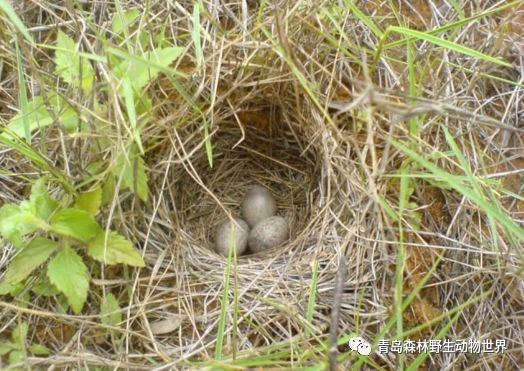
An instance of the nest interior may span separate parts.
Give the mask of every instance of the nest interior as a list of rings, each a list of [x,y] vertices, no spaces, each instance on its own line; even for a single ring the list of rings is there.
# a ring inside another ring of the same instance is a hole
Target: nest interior
[[[211,233],[219,222],[223,221],[229,213],[240,216],[240,203],[247,190],[255,184],[262,185],[270,190],[277,200],[278,214],[289,220],[291,241],[305,227],[312,212],[311,198],[318,194],[318,162],[315,156],[314,146],[307,146],[307,138],[299,122],[294,122],[292,117],[284,121],[281,115],[277,115],[272,119],[268,119],[267,127],[253,127],[249,121],[244,128],[243,123],[226,120],[217,124],[217,129],[212,137],[213,157],[213,167],[209,163],[205,151],[200,151],[199,156],[190,159],[192,167],[184,167],[182,172],[173,170],[174,182],[172,186],[178,191],[175,208],[182,224],[193,240],[192,245],[197,248],[212,246]],[[266,118],[272,107],[262,108],[251,112],[253,117],[260,116]]]

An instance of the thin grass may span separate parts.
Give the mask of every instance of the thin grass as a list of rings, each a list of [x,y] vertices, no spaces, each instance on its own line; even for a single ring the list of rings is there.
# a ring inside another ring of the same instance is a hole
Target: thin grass
[[[28,102],[25,77],[23,69],[23,65],[19,46],[18,41],[15,41],[16,49],[17,66],[19,89],[19,93],[20,111],[22,118],[24,129],[25,139],[28,144],[31,144],[31,135],[30,124],[28,118],[29,111],[28,108]]]
[[[483,193],[478,194],[467,185],[462,182],[454,175],[443,170],[417,153],[406,147],[400,143],[392,141],[392,144],[406,154],[411,158],[447,184],[450,187],[458,191],[468,199],[476,204],[490,217],[494,219],[506,228],[512,234],[520,240],[524,240],[524,228],[520,227],[513,219],[506,214],[502,212],[500,208],[495,206],[492,201],[486,199]],[[516,253],[520,256],[521,252],[517,250]]]
[[[23,201],[27,182],[43,174],[53,179],[50,190],[55,196],[103,185],[107,203],[96,219],[133,241],[148,263],[142,270],[93,266],[90,301],[80,317],[61,312],[60,300],[30,293],[31,305],[4,295],[1,302],[2,334],[8,336],[16,325],[8,321],[17,316],[29,324],[29,341],[45,343],[53,352],[52,357],[29,357],[29,366],[65,368],[106,366],[140,369],[213,369],[278,368],[320,370],[337,363],[340,369],[478,368],[517,368],[524,337],[520,316],[522,285],[522,166],[518,161],[523,145],[519,123],[522,55],[515,25],[521,0],[494,6],[486,0],[473,4],[451,1],[446,8],[430,2],[346,1],[342,6],[328,2],[253,2],[224,3],[157,1],[145,2],[95,2],[68,9],[46,2],[25,2],[20,16],[34,39],[29,57],[24,40],[19,53],[10,37],[0,40],[0,124],[5,135],[0,137],[0,203]],[[279,214],[289,219],[290,238],[283,247],[266,253],[224,258],[214,253],[211,235],[215,226],[229,215],[239,214],[242,197],[253,184],[266,185],[277,198]],[[33,130],[31,144],[4,129],[17,111],[23,110],[23,94],[17,85],[27,85],[27,100],[39,95],[32,82],[39,81],[45,94],[59,94],[79,115],[81,132],[69,133],[62,129],[59,115],[42,131]],[[507,339],[511,349],[496,359],[486,354],[468,358],[461,354],[376,354],[379,339],[408,339],[423,333],[432,339],[484,337]],[[78,48],[73,54],[94,67],[96,89],[88,94],[71,87],[55,75],[53,59],[57,29],[73,38]],[[146,202],[109,181],[117,157],[132,146],[142,147],[150,196]],[[160,72],[136,98],[132,76],[114,76],[114,62],[122,61]],[[103,325],[100,320],[98,299],[110,293],[118,299],[123,320],[120,327]],[[181,325],[168,335],[151,334],[148,322],[174,315],[181,317]],[[166,66],[144,58],[144,50],[182,48],[178,59]],[[347,350],[348,340],[358,335],[372,343],[373,354],[365,358]],[[437,314],[417,313],[416,303],[423,298]],[[13,253],[7,244],[0,257],[0,268],[8,265]],[[341,257],[345,257],[345,277],[337,289]],[[11,17],[5,17],[6,29],[20,31]],[[335,357],[331,357],[331,328],[336,335]],[[474,68],[456,62],[464,56]],[[109,329],[115,336],[103,337]]]
[[[11,5],[8,0],[0,0],[0,10],[4,12],[11,21],[15,27],[24,37],[30,44],[34,44],[34,41],[26,26],[25,25]]]

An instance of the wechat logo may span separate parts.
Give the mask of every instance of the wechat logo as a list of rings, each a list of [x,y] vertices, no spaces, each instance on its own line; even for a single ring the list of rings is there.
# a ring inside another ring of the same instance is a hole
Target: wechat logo
[[[349,340],[349,346],[352,351],[355,351],[362,355],[368,356],[371,352],[371,345],[365,340],[361,337],[356,336],[358,337],[354,337]]]

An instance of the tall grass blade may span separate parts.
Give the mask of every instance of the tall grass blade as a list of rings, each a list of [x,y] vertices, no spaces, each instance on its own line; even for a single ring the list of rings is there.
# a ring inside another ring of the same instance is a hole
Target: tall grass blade
[[[353,0],[344,0],[344,2],[349,9],[354,13],[356,17],[370,29],[374,34],[380,38],[381,36],[382,38],[383,33],[378,27],[373,20],[369,17],[357,6],[355,4]]]
[[[31,134],[30,123],[28,117],[28,103],[25,77],[23,69],[23,64],[21,55],[19,45],[17,40],[15,40],[16,50],[17,64],[17,68],[19,88],[19,97],[20,107],[24,129],[24,133],[25,137],[27,143],[31,144]]]
[[[197,63],[197,68],[201,67],[203,63],[203,54],[201,42],[201,38],[200,34],[201,32],[200,15],[201,5],[202,7],[201,1],[195,1],[193,5],[193,22],[192,37],[195,50],[196,57]]]
[[[18,16],[15,11],[12,7],[9,1],[5,0],[0,0],[0,10],[4,12],[18,30],[24,37],[29,43],[34,44],[34,40],[26,27],[22,21]]]
[[[475,190],[471,189],[455,176],[447,172],[404,145],[391,139],[391,143],[397,148],[446,183],[452,188],[464,196],[470,201],[478,205],[484,212],[506,228],[511,233],[520,239],[524,241],[524,229],[518,225],[507,215],[503,213],[490,202],[485,199],[481,196],[477,194]]]
[[[319,265],[317,260],[315,260],[311,263],[313,268],[312,278],[309,296],[308,301],[306,316],[306,321],[312,326],[313,315],[315,310],[316,299],[318,279],[318,273]],[[305,330],[306,338],[310,336],[310,329],[308,325]]]
[[[422,32],[402,27],[390,26],[387,31],[395,32],[421,40],[443,47],[449,50],[457,52],[483,61],[492,63],[507,67],[513,66],[509,63],[500,59],[492,57],[486,54],[477,51],[454,42],[434,36],[426,32]]]

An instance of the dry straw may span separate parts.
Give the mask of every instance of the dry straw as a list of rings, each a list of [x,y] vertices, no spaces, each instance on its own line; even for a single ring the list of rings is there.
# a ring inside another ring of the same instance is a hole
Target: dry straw
[[[112,226],[132,238],[144,253],[149,267],[129,276],[129,280],[109,271],[92,286],[128,299],[122,304],[125,322],[119,331],[122,343],[101,336],[96,303],[84,310],[92,316],[53,316],[56,308],[48,298],[37,298],[35,310],[3,301],[0,325],[13,328],[9,320],[15,312],[33,321],[30,329],[39,340],[48,332],[47,345],[57,353],[49,359],[30,357],[30,363],[75,367],[79,364],[150,369],[196,367],[188,362],[213,362],[222,346],[223,363],[279,354],[260,367],[281,366],[296,367],[334,361],[339,350],[343,369],[357,361],[344,343],[353,332],[373,342],[392,318],[403,317],[405,337],[433,339],[459,313],[445,337],[456,339],[505,339],[512,350],[505,354],[485,354],[474,359],[464,354],[433,354],[429,363],[443,369],[447,367],[491,369],[500,364],[506,370],[522,364],[524,286],[522,282],[522,243],[511,239],[502,228],[494,235],[487,212],[420,164],[411,168],[416,186],[408,198],[411,203],[399,224],[399,199],[404,191],[398,176],[404,165],[418,163],[393,143],[407,143],[416,122],[418,139],[407,146],[451,175],[465,175],[465,169],[451,150],[444,128],[450,131],[485,193],[500,200],[505,214],[517,222],[522,220],[522,126],[522,39],[501,29],[519,15],[501,12],[458,26],[449,38],[488,54],[497,54],[515,65],[512,69],[478,61],[422,41],[413,42],[410,49],[417,64],[417,99],[410,98],[410,75],[405,46],[387,50],[370,77],[368,68],[380,36],[353,12],[321,2],[263,2],[202,2],[200,29],[202,60],[191,38],[195,18],[191,3],[150,1],[147,10],[132,2],[143,12],[138,32],[152,36],[162,33],[173,42],[192,45],[174,67],[190,77],[180,81],[196,105],[184,100],[165,76],[148,87],[153,104],[151,125],[141,138],[151,150],[146,154],[151,199],[144,205],[124,191],[103,218],[111,218]],[[277,198],[278,213],[290,220],[291,236],[285,246],[259,254],[240,256],[231,265],[211,249],[212,228],[225,216],[239,214],[242,196],[252,184],[266,185]],[[353,1],[383,29],[401,20],[414,29],[429,30],[461,19],[447,2],[422,5],[406,1],[381,3]],[[46,1],[26,5],[25,20],[42,41],[52,38],[54,26],[75,34],[80,26],[83,45],[90,52],[101,48],[83,24],[83,14]],[[91,139],[55,137],[48,142],[49,156],[75,173],[89,160],[70,147],[91,144]],[[105,31],[117,8],[114,4],[98,3],[84,6]],[[154,322],[175,316],[179,321],[172,333],[155,336],[150,329]],[[5,107],[16,107],[15,79],[3,81],[1,99]],[[6,151],[0,152],[0,165],[22,172],[28,166]],[[396,369],[399,356],[391,354],[372,357],[371,366]],[[492,7],[492,1],[478,1],[473,5],[463,1],[464,15],[477,14]],[[6,202],[17,198],[17,185],[8,179],[1,195]],[[126,134],[117,109],[106,120],[119,129],[121,141]],[[406,299],[414,292],[411,304],[399,312],[398,292]],[[212,168],[206,150],[205,125],[212,145]],[[59,325],[71,332],[67,337],[51,331]],[[395,337],[395,322],[385,337]],[[343,338],[343,345],[332,348],[335,340]],[[417,355],[408,355],[403,359],[409,364]],[[109,94],[111,106],[121,104]],[[501,180],[499,188],[488,180]],[[84,104],[86,97],[72,97]],[[2,108],[2,119],[10,115]]]

